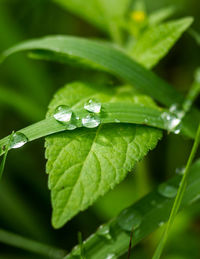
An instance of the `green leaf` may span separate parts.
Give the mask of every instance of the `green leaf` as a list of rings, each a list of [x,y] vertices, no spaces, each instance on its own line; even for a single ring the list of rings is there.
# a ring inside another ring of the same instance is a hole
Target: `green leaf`
[[[175,199],[161,195],[157,190],[163,185],[171,187],[178,188],[182,175],[177,175],[167,181],[138,201],[125,210],[121,215],[125,215],[124,219],[124,223],[129,223],[130,227],[134,227],[132,247],[134,247],[157,229],[160,228],[163,223],[167,222],[174,200]],[[102,226],[107,230],[105,236],[99,234],[99,229],[83,242],[86,259],[98,259],[107,258],[111,254],[115,255],[116,258],[120,258],[120,256],[127,252],[130,240],[130,231],[126,231],[127,225],[119,224],[119,216]],[[185,208],[200,200],[200,159],[193,164],[190,170],[187,188],[181,205],[181,209]],[[80,246],[76,246],[64,259],[76,259],[80,252]],[[138,216],[139,215],[141,216],[140,225],[135,227],[133,223],[133,213]],[[107,239],[106,234],[111,236]],[[151,259],[151,256],[147,257]]]
[[[144,157],[150,149],[154,148],[161,136],[161,131],[152,128],[127,124],[121,124],[109,125],[100,125],[97,129],[78,129],[72,132],[66,132],[53,135],[46,139],[46,144],[47,172],[49,175],[49,186],[51,192],[53,211],[52,223],[55,228],[61,227],[69,220],[80,211],[84,210],[96,200],[99,196],[103,195],[124,179],[128,172],[134,167],[135,163]],[[126,102],[143,104],[148,107],[156,107],[150,98],[140,95],[130,87],[116,88],[109,89],[83,83],[73,83],[66,86],[57,93],[54,98],[49,107],[48,117],[52,115],[56,107],[63,104],[73,107],[82,107],[87,100],[91,98],[95,98],[102,102],[118,102],[122,99]]]
[[[115,47],[110,44],[76,37],[66,36],[53,36],[35,40],[30,40],[17,45],[14,47],[4,52],[0,58],[0,60],[3,59],[16,52],[28,50],[33,50],[37,51],[37,57],[46,59],[54,60],[65,63],[69,63],[69,60],[74,60],[92,65],[99,69],[106,71],[120,78],[134,86],[139,91],[152,97],[160,103],[169,107],[170,106],[176,104],[182,105],[184,100],[183,96],[176,91],[172,86],[160,78],[152,72],[146,69],[131,58],[118,48]],[[194,138],[200,119],[200,112],[193,108],[192,111],[183,119],[183,133]],[[193,21],[189,17],[188,21]]]
[[[148,18],[148,21],[150,25],[155,25],[159,24],[170,17],[175,13],[176,9],[177,8],[173,6],[170,6],[163,8],[155,11],[150,14]]]
[[[192,18],[184,18],[175,21],[171,21],[163,24],[151,27],[145,31],[134,46],[130,53],[132,57],[147,68],[151,68],[157,64],[168,52],[180,37],[184,31],[186,31],[192,22]]]
[[[102,30],[105,31],[109,32],[109,26],[108,22],[110,19],[113,20],[117,21],[123,17],[127,10],[130,2],[130,0],[108,0],[110,1],[104,0],[87,0],[87,4],[84,0],[52,0],[55,2],[64,7],[64,8],[77,15],[84,19],[93,25],[95,25]]]

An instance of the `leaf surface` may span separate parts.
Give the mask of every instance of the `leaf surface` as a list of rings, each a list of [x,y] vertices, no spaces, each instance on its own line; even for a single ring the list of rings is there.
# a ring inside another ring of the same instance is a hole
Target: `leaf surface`
[[[118,48],[115,47],[110,44],[76,37],[66,36],[51,36],[36,40],[30,40],[19,44],[7,50],[1,55],[0,60],[3,59],[16,52],[28,50],[37,51],[37,57],[50,60],[54,60],[65,63],[69,63],[69,60],[74,60],[88,64],[94,67],[108,72],[120,78],[134,86],[139,91],[152,97],[160,103],[168,107],[175,104],[182,104],[184,100],[183,96],[176,91],[172,86],[163,80],[154,73],[146,69],[141,65],[135,61]],[[199,111],[194,109],[183,119],[183,132],[191,137],[194,137],[200,120]],[[192,19],[188,18],[188,23],[192,23]]]
[[[172,21],[158,25],[152,26],[145,31],[134,46],[130,53],[134,59],[147,68],[151,68],[157,64],[168,52],[180,37],[184,31],[188,28],[190,24],[187,18],[183,18],[175,21]]]
[[[67,132],[56,134],[46,138],[46,144],[47,172],[49,175],[49,186],[51,192],[53,211],[52,223],[56,229],[62,226],[75,215],[79,212],[86,209],[90,205],[99,197],[107,192],[124,179],[128,172],[132,170],[136,162],[143,158],[149,150],[155,147],[162,134],[160,130],[142,126],[118,123],[120,124],[112,124],[102,125],[94,129],[81,128],[71,132]],[[74,108],[82,107],[87,100],[91,98],[95,98],[102,102],[118,102],[122,100],[128,102],[144,105],[148,107],[155,107],[155,105],[149,97],[143,95],[139,95],[132,87],[113,88],[109,90],[103,87],[98,87],[84,83],[77,82],[67,85],[56,94],[49,107],[48,116],[51,116],[55,108],[59,105],[64,104]]]

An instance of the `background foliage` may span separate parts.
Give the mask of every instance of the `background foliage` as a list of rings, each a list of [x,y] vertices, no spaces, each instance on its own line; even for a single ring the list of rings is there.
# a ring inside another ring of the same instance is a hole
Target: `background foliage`
[[[183,137],[165,134],[163,139],[154,151],[150,152],[146,158],[134,168],[134,174],[130,174],[127,179],[115,189],[99,200],[86,211],[81,213],[60,230],[54,230],[51,226],[51,209],[45,166],[43,140],[34,142],[15,152],[10,152],[5,174],[0,186],[0,227],[25,236],[69,251],[77,242],[77,232],[81,230],[84,238],[88,237],[99,225],[115,216],[123,209],[148,192],[159,183],[173,175],[177,168],[184,166],[191,148],[191,142]],[[70,66],[63,66],[59,64],[29,60],[20,54],[16,54],[4,63],[0,70],[0,136],[5,137],[13,128],[18,129],[43,118],[46,112],[46,108],[54,93],[62,86],[69,82],[86,79],[92,83],[97,80],[101,83],[102,79],[102,74],[98,72],[92,72],[84,68],[74,68]],[[45,35],[64,34],[95,38],[108,39],[108,33],[105,28],[106,19],[102,22],[98,6],[96,14],[92,12],[89,16],[95,18],[88,23],[82,19],[76,7],[72,10],[72,4],[68,1],[71,11],[63,8],[62,0],[51,1],[47,0],[0,0],[0,48],[1,52],[21,40],[40,37]],[[155,71],[169,82],[176,86],[179,91],[185,94],[192,82],[194,69],[199,65],[200,49],[187,32],[159,65],[155,67]],[[200,253],[198,245],[200,241],[199,226],[199,219],[200,203],[196,203],[191,209],[180,214],[178,218],[168,243],[166,255],[162,258],[173,259],[199,258]],[[197,0],[162,0],[158,1],[146,1],[148,11],[153,11],[171,4],[177,7],[177,13],[174,18],[191,15],[195,18],[193,28],[199,28],[200,23],[198,10],[200,6]],[[154,233],[134,249],[134,258],[148,258],[156,246],[158,233]],[[0,258],[35,258],[34,255],[0,244]],[[112,13],[107,13],[108,17],[117,20],[123,10],[115,8]],[[111,23],[109,29],[114,30]],[[93,24],[97,25],[98,29]]]

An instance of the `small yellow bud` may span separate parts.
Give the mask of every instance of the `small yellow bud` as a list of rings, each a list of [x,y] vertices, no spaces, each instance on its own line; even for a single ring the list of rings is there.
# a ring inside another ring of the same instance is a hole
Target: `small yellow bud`
[[[143,22],[145,20],[146,16],[145,12],[143,11],[133,11],[131,14],[131,19],[137,22]]]

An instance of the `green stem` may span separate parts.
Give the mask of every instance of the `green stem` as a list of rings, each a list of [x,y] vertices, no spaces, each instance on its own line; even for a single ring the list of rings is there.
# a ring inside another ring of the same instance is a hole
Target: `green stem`
[[[5,244],[8,245],[16,247],[30,252],[45,256],[49,258],[56,259],[63,258],[63,257],[66,252],[66,251],[50,246],[46,245],[47,244],[42,244],[36,241],[31,240],[15,234],[9,232],[2,229],[0,229],[0,242]]]
[[[193,147],[186,166],[183,177],[181,181],[180,186],[171,211],[170,217],[168,222],[161,240],[160,241],[158,246],[153,257],[153,259],[159,259],[161,255],[164,248],[165,244],[167,240],[168,235],[172,225],[173,225],[174,221],[181,204],[187,185],[189,174],[189,170],[194,159],[199,145],[200,139],[200,123],[198,129]]]
[[[169,130],[167,123],[167,119],[162,117],[163,110],[153,108],[145,107],[139,105],[124,103],[104,103],[102,106],[102,113],[100,114],[101,124],[110,123],[130,123],[151,126],[156,128]],[[55,120],[53,116],[44,120],[29,126],[19,131],[22,133],[28,138],[29,142],[55,133],[61,132],[66,130],[66,126],[62,124]],[[73,112],[75,115],[81,118],[85,117],[89,113],[84,110],[85,109],[81,109]],[[0,140],[0,147],[7,145],[9,136]],[[77,121],[77,127],[82,127],[81,121]],[[4,150],[0,149],[0,155],[4,154]]]
[[[0,167],[0,180],[1,180],[4,170],[7,157],[9,149],[10,142],[12,138],[13,134],[14,133],[12,133],[9,138],[8,143],[6,146],[3,146],[3,150],[5,151]]]

